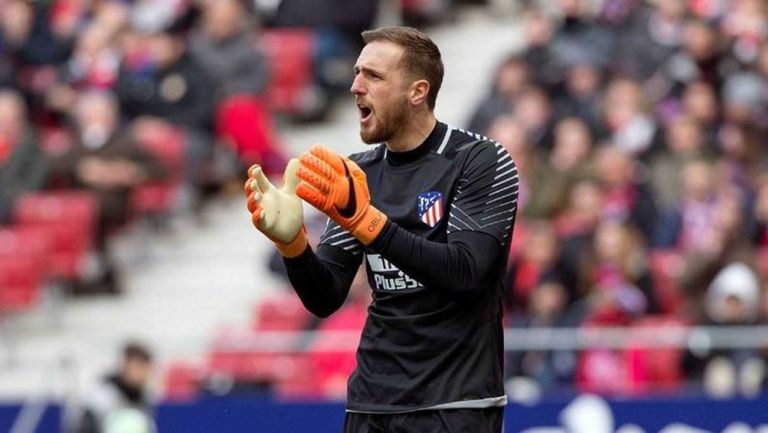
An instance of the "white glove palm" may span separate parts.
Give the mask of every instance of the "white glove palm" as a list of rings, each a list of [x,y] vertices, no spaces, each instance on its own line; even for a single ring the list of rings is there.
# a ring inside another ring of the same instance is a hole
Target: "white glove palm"
[[[303,232],[303,213],[302,202],[295,192],[296,188],[300,181],[295,174],[299,164],[297,159],[292,159],[288,164],[284,172],[282,188],[278,189],[267,178],[260,166],[254,165],[248,170],[249,176],[245,186],[245,191],[248,196],[247,205],[253,223],[256,228],[278,245],[293,243]]]

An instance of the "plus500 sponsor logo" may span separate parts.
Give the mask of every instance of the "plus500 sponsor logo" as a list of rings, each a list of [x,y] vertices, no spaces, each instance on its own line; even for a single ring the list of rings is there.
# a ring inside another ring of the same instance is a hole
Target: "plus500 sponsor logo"
[[[377,254],[367,254],[367,260],[374,277],[374,285],[376,290],[383,290],[388,291],[409,289],[423,287],[419,282],[413,279],[391,263]]]

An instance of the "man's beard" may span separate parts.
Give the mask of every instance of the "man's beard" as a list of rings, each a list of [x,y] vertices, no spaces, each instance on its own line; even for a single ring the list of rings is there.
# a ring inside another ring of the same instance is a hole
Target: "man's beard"
[[[372,130],[366,131],[361,127],[360,132],[360,136],[363,142],[367,144],[376,144],[389,141],[394,135],[405,123],[407,115],[407,99],[403,97],[401,103],[393,107],[389,111],[389,115],[376,119],[376,127]]]

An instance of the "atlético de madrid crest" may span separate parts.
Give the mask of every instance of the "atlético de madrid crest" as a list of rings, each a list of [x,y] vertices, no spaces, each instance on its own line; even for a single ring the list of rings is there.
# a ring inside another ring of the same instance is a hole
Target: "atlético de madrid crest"
[[[440,192],[430,191],[419,194],[417,201],[418,201],[418,215],[420,220],[431,227],[435,227],[439,223],[443,216],[443,204],[442,195]]]

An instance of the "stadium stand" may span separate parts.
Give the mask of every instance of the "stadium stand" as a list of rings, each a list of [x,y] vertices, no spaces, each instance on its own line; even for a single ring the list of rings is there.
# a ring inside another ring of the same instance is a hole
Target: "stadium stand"
[[[766,138],[768,108],[768,8],[760,0],[706,1],[581,0],[516,2],[516,14],[498,15],[493,4],[465,8],[456,1],[401,1],[407,19],[431,31],[441,43],[448,68],[438,115],[456,127],[469,127],[498,141],[515,157],[521,173],[521,202],[509,265],[505,323],[512,330],[551,329],[582,332],[614,327],[627,332],[624,346],[513,349],[507,355],[507,381],[528,380],[543,395],[580,391],[632,396],[714,390],[706,385],[760,365],[757,389],[766,391],[766,353],[763,347],[714,349],[704,354],[682,344],[648,348],[646,333],[682,335],[694,326],[757,327],[768,320],[768,195]],[[116,270],[129,280],[128,290],[107,299],[64,300],[76,313],[72,333],[103,327],[111,342],[130,332],[148,335],[195,333],[193,355],[171,349],[163,352],[161,396],[187,402],[205,394],[250,393],[285,399],[338,399],[344,392],[343,378],[354,368],[354,352],[336,345],[352,345],[366,308],[356,303],[325,322],[312,318],[266,269],[270,252],[249,237],[239,191],[243,168],[257,160],[278,175],[286,158],[320,140],[349,153],[360,151],[346,92],[325,82],[324,54],[348,55],[350,44],[283,11],[270,10],[266,2],[247,2],[245,28],[250,66],[270,71],[263,85],[217,96],[227,71],[211,83],[210,109],[198,119],[180,119],[185,103],[191,76],[211,74],[193,41],[219,6],[208,1],[6,1],[1,29],[0,84],[24,96],[30,135],[43,151],[38,160],[48,165],[80,144],[103,145],[103,130],[75,127],[75,107],[83,95],[102,91],[118,101],[120,131],[133,131],[137,146],[159,163],[165,175],[132,185],[126,222],[106,235],[104,242],[118,253],[133,241],[161,251],[139,267],[118,259]],[[13,199],[12,211],[0,230],[0,316],[33,317],[49,284],[87,280],[99,243],[99,202],[90,193],[50,179]],[[0,177],[13,157],[18,133],[0,112]],[[143,239],[133,231],[135,221],[159,215],[171,221],[165,230]],[[25,353],[37,353],[36,334],[22,327],[15,338]],[[192,217],[199,207],[182,205],[187,192],[207,203],[209,219]],[[739,263],[750,270],[726,273],[736,289],[716,277]],[[0,381],[9,385],[18,372],[0,367]],[[167,71],[162,56],[171,50],[174,58]],[[350,34],[336,22],[332,35]],[[212,178],[218,183],[215,194],[206,194]],[[153,318],[139,328],[140,313]],[[310,17],[323,24],[338,17]],[[103,310],[110,320],[88,311]],[[12,393],[27,384],[0,390]],[[218,332],[223,321],[232,330]]]

